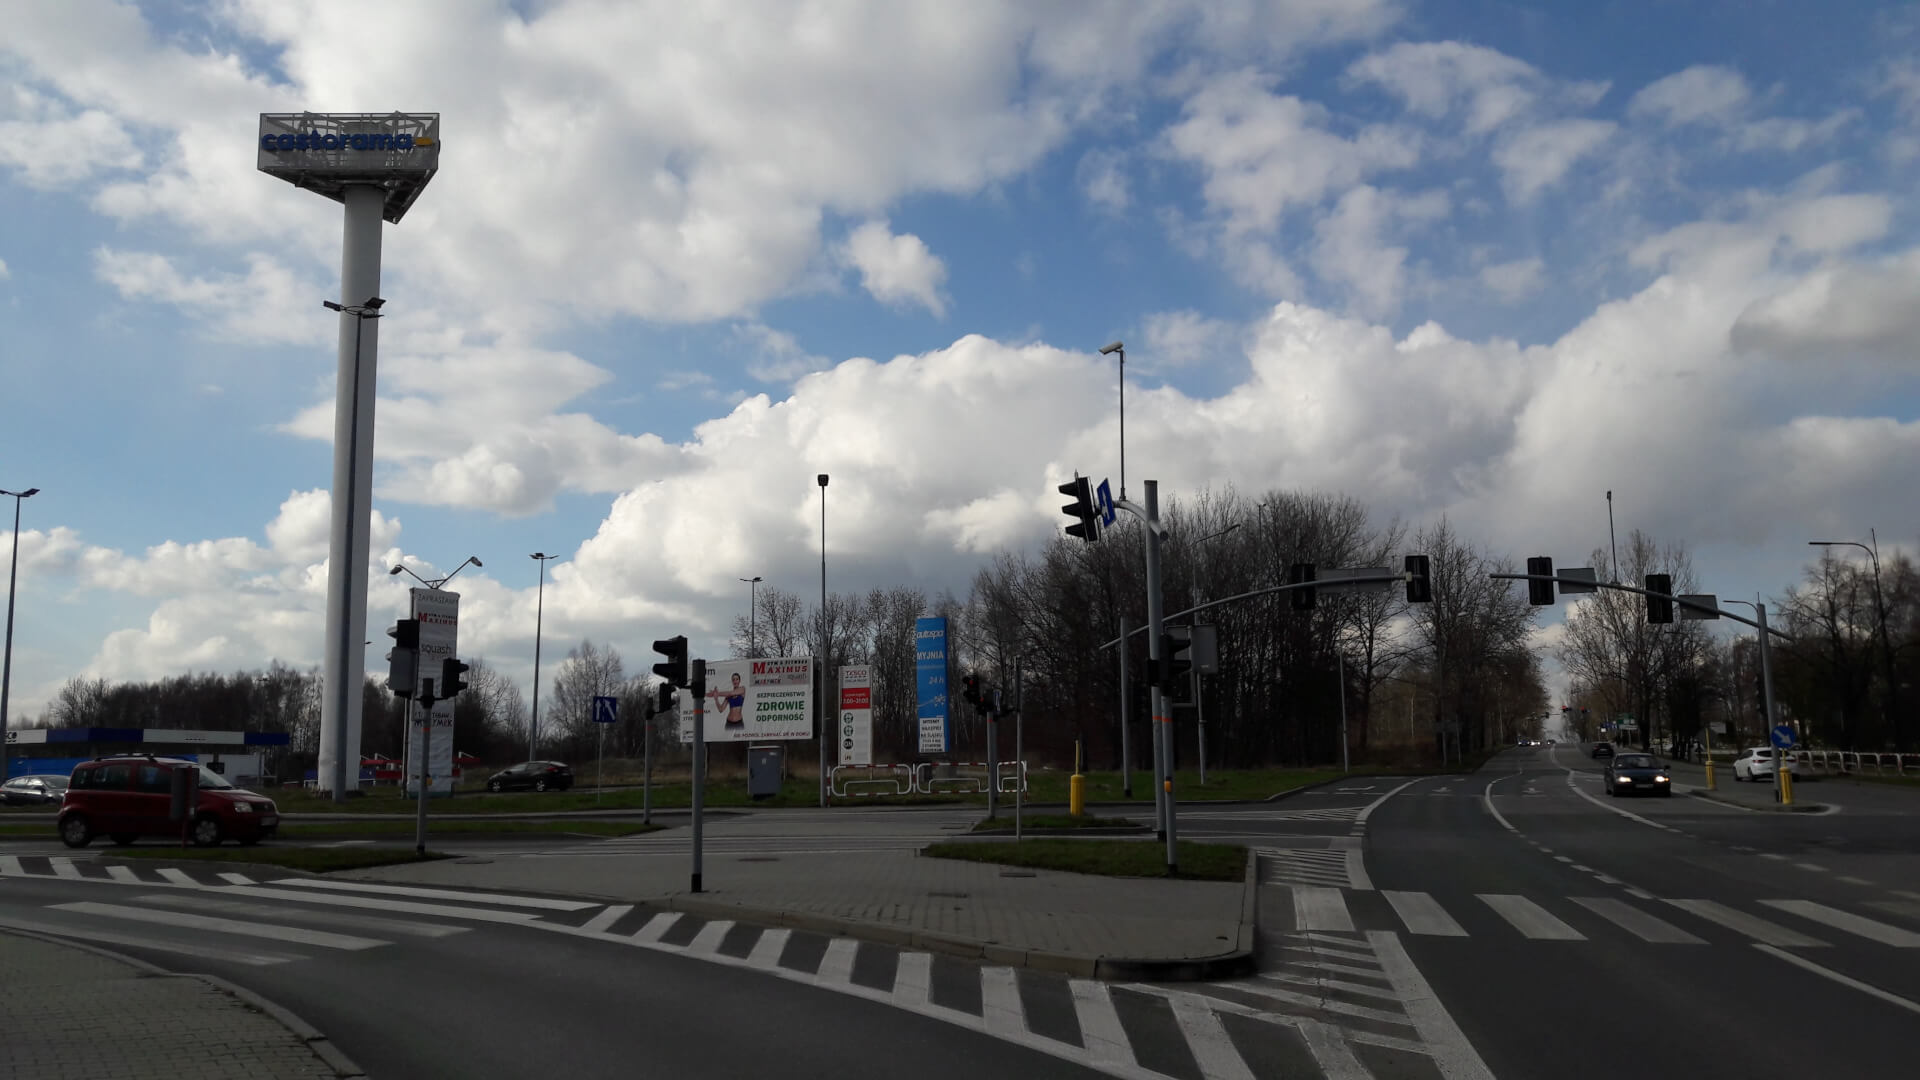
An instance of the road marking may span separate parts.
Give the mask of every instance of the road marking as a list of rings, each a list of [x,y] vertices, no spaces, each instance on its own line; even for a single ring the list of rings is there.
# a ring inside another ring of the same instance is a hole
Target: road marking
[[[1322,988],[1385,999],[1389,1001],[1398,1002],[1398,995],[1392,990],[1385,987],[1314,976],[1300,975],[1285,971],[1262,973],[1257,978],[1268,981],[1284,983],[1312,988]]]
[[[1803,969],[1915,1013],[1920,1013],[1920,1004],[1867,983],[1852,978],[1799,956],[1765,944],[1760,944],[1755,947],[1761,951],[1795,965]]]
[[[18,856],[6,855],[0,855],[0,875],[19,875],[23,873],[22,865]]]
[[[1574,860],[1568,856],[1562,855],[1553,856],[1555,860],[1564,864],[1572,864]]]
[[[746,959],[750,966],[762,969],[771,968],[777,964],[791,935],[791,930],[784,928],[764,930]]]
[[[1348,1015],[1386,1023],[1408,1025],[1409,1021],[1405,1015],[1397,1011],[1381,1009],[1330,998],[1323,994],[1306,994],[1263,984],[1234,983],[1229,985],[1240,992],[1267,998],[1281,1003]]]
[[[382,940],[283,925],[259,923],[181,912],[156,910],[95,902],[75,902],[50,906],[54,909],[84,914],[251,937],[259,937],[343,950],[356,951],[389,944]]]
[[[111,880],[132,883],[139,883],[140,879],[133,868],[121,865],[110,865],[106,869],[108,875]]]
[[[1348,1044],[1341,1029],[1329,1024],[1303,1017],[1294,1022],[1326,1080],[1373,1080],[1374,1074],[1363,1066]]]
[[[1762,852],[1759,857],[1770,860],[1777,861],[1787,861],[1787,856],[1778,853],[1768,852]]]
[[[630,936],[633,941],[650,944],[659,942],[664,935],[683,915],[679,912],[664,912],[655,915],[644,925]]]
[[[218,912],[266,919],[281,918],[302,922],[338,925],[361,931],[394,933],[429,938],[440,938],[468,932],[469,927],[399,920],[346,912],[319,911],[251,903],[236,900],[208,899],[203,894],[163,893],[141,895],[134,898],[138,903],[190,909],[197,912]]]
[[[71,857],[49,857],[49,864],[55,877],[66,879],[79,879],[83,877]]]
[[[221,879],[229,884],[238,885],[252,885],[256,883],[249,876],[236,872],[223,872],[218,875]]]
[[[634,905],[628,904],[610,905],[605,909],[580,927],[583,931],[594,932],[603,932],[620,919],[633,910]]]
[[[1364,866],[1363,851],[1356,849],[1346,851],[1346,868],[1352,887],[1361,890],[1370,891],[1374,888]]]
[[[1797,868],[1812,872],[1818,872],[1823,873],[1828,872],[1827,868],[1814,864],[1802,862],[1795,862],[1793,865]]]
[[[1341,892],[1337,889],[1309,886],[1292,886],[1295,911],[1296,929],[1353,932],[1355,928]]]
[[[163,879],[174,884],[192,886],[197,886],[201,883],[180,868],[164,867],[156,870],[157,874]]]
[[[1920,935],[1903,929],[1810,901],[1786,899],[1759,901],[1764,905],[1788,912],[1816,922],[1884,944],[1900,948],[1920,947]]]
[[[1286,945],[1286,949],[1305,953],[1310,956],[1324,956],[1356,961],[1364,963],[1371,962],[1373,958],[1370,952],[1365,951],[1363,945],[1353,942],[1345,942],[1350,948],[1344,949],[1323,944],[1314,946]],[[1297,935],[1304,938],[1311,935]]]
[[[171,941],[90,929],[83,932],[70,925],[0,917],[0,926],[46,934],[91,944],[111,944],[255,966],[265,966],[303,959],[297,955],[246,952],[201,945],[192,945]]]
[[[1853,876],[1842,875],[1837,877],[1837,880],[1854,885],[1872,887],[1875,883],[1869,880]]]
[[[1305,968],[1315,968],[1320,970],[1364,977],[1378,978],[1381,973],[1377,967],[1361,967],[1318,960],[1296,962],[1294,966]]]
[[[1745,935],[1767,945],[1789,947],[1822,947],[1827,943],[1800,934],[1774,923],[1709,900],[1697,899],[1668,899],[1666,902],[1690,913]]]
[[[982,1002],[982,1017],[989,1034],[1002,1038],[1027,1032],[1024,1009],[1015,973],[1011,967],[983,967],[980,971]]]
[[[697,956],[709,956],[717,952],[722,941],[735,924],[732,920],[715,920],[704,925],[686,947],[688,953]]]
[[[1363,827],[1370,816],[1374,811],[1395,795],[1420,781],[1410,780],[1387,792],[1360,810],[1354,819],[1354,825],[1356,829]]]
[[[899,1003],[908,1007],[926,1006],[930,998],[930,986],[931,954],[923,952],[906,952],[899,955],[892,997]]]
[[[1077,1019],[1082,1035],[1082,1044],[1093,1064],[1132,1068],[1136,1065],[1130,1042],[1113,1006],[1106,984],[1090,980],[1072,979],[1069,984]]]
[[[1167,998],[1174,1017],[1184,1036],[1204,1080],[1257,1080],[1235,1047],[1216,1013],[1197,995],[1178,993]]]
[[[598,906],[596,902],[576,901],[537,897],[351,882],[310,879],[284,879],[270,882],[271,885],[346,891],[441,900],[455,900],[506,906],[561,911],[580,911]]]
[[[1482,796],[1483,805],[1499,824],[1508,831],[1519,835],[1519,831],[1497,810],[1492,801],[1492,789],[1495,784],[1509,777],[1499,777],[1489,782]]]
[[[1480,899],[1517,929],[1525,937],[1537,940],[1586,940],[1583,935],[1527,898],[1514,894],[1476,894]]]
[[[1639,899],[1651,901],[1657,899],[1652,893],[1635,886],[1624,886],[1627,892]]]
[[[1385,897],[1411,933],[1428,936],[1466,937],[1467,933],[1429,893],[1386,890],[1380,894]]]
[[[1650,943],[1664,943],[1705,945],[1704,940],[1643,911],[1616,899],[1599,897],[1569,897],[1572,901]]]
[[[534,914],[522,912],[508,912],[420,903],[393,899],[296,891],[254,886],[231,886],[215,890],[223,895],[290,900],[305,903],[467,919],[490,922],[525,924],[538,918]]]
[[[853,938],[837,937],[829,941],[814,980],[816,984],[843,984],[851,981],[851,974],[859,943]]]
[[[1395,933],[1374,931],[1366,934],[1389,980],[1398,991],[1408,1019],[1427,1047],[1439,1072],[1445,1080],[1494,1080],[1492,1074],[1414,965]]]

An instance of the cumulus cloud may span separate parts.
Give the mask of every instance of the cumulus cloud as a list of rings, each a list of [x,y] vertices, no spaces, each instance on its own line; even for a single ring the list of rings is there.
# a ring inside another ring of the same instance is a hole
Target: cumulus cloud
[[[1153,313],[1145,321],[1146,348],[1142,351],[1150,368],[1174,368],[1220,363],[1224,357],[1240,352],[1234,344],[1240,329],[1225,320],[1210,318],[1190,309]]]
[[[1543,284],[1545,272],[1544,262],[1537,256],[1484,266],[1479,272],[1479,281],[1504,301],[1511,303],[1526,298],[1539,290]]]
[[[1696,65],[1653,82],[1636,93],[1629,103],[1628,113],[1636,117],[1650,117],[1675,126],[1690,124],[1726,124],[1742,112],[1753,95],[1743,75],[1731,68],[1713,65]]]
[[[329,295],[329,290],[316,279],[300,277],[283,261],[260,253],[246,256],[247,273],[194,276],[181,269],[176,258],[152,252],[132,252],[103,247],[94,252],[95,274],[127,299],[157,301],[191,309],[209,337],[222,341],[314,344],[324,339],[334,320],[321,318],[317,298]],[[286,317],[289,311],[306,313],[306,319]]]
[[[1115,213],[1126,210],[1131,200],[1130,188],[1126,177],[1121,170],[1122,155],[1112,150],[1092,150],[1083,155],[1076,169],[1077,180],[1085,197],[1098,208]]]
[[[863,288],[877,300],[894,305],[919,304],[938,317],[945,315],[945,303],[940,292],[946,277],[946,264],[931,252],[917,235],[892,233],[886,221],[868,221],[850,232],[840,249],[840,258],[860,273]]]
[[[1437,119],[1459,109],[1464,115],[1464,129],[1471,134],[1487,133],[1531,106],[1547,82],[1534,66],[1489,48],[1452,41],[1419,43],[1403,42],[1366,56],[1350,65],[1346,74],[1351,82],[1376,84],[1399,98],[1409,111]]]
[[[1494,149],[1493,160],[1500,170],[1510,199],[1525,204],[1546,188],[1559,182],[1576,162],[1596,152],[1616,131],[1617,126],[1611,122],[1587,119],[1574,119],[1543,124],[1517,132]]]

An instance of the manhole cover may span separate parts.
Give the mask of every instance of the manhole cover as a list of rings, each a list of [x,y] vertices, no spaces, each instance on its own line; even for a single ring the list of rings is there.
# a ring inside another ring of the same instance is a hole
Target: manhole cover
[[[779,861],[780,857],[764,855],[758,856],[745,856],[740,859],[741,862],[770,862]]]
[[[927,894],[932,898],[970,899],[970,894],[965,892],[934,891]]]

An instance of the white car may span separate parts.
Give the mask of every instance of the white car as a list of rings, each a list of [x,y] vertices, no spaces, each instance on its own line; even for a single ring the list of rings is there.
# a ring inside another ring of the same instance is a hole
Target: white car
[[[1748,747],[1733,763],[1735,781],[1745,781],[1772,780],[1775,769],[1775,749],[1769,746]],[[1798,777],[1795,755],[1788,751],[1783,757],[1788,775],[1792,777]]]

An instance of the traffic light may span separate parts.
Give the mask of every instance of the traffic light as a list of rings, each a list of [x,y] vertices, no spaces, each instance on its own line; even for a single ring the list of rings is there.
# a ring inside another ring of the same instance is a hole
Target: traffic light
[[[672,638],[654,641],[652,648],[667,659],[652,666],[653,673],[672,687],[685,687],[689,685],[688,640],[683,636],[676,636]]]
[[[707,662],[703,659],[693,659],[688,667],[688,688],[697,699],[704,697],[707,686]],[[685,644],[683,638],[676,638],[681,642],[682,660],[685,664],[684,655]]]
[[[1299,611],[1312,610],[1316,605],[1315,588],[1310,584],[1316,580],[1316,572],[1315,565],[1310,563],[1296,563],[1290,565],[1289,578],[1290,584],[1307,586],[1290,591],[1292,610]]]
[[[657,686],[656,691],[657,695],[655,713],[659,714],[668,713],[674,711],[675,705],[674,695],[675,689],[671,684],[663,682]]]
[[[1163,697],[1182,702],[1190,700],[1192,660],[1191,653],[1191,627],[1173,627],[1162,635],[1160,646],[1160,687]]]
[[[1553,581],[1528,580],[1529,603],[1537,607],[1555,604],[1555,590]],[[1551,577],[1554,573],[1553,562],[1550,557],[1539,556],[1527,558],[1527,574]]]
[[[1430,557],[1423,555],[1409,555],[1404,558],[1404,568],[1408,576],[1406,583],[1406,599],[1408,603],[1429,603],[1432,599],[1430,575]]]
[[[963,689],[962,699],[974,707],[976,711],[981,711],[984,707],[979,688],[979,681],[976,675],[970,674],[965,674],[962,679]]]
[[[1058,491],[1074,501],[1062,506],[1062,512],[1076,521],[1065,528],[1066,533],[1087,542],[1098,541],[1099,522],[1092,500],[1088,477],[1077,477],[1070,482],[1058,486]]]
[[[393,648],[385,655],[390,664],[388,687],[397,697],[412,698],[416,693],[418,673],[419,621],[414,619],[402,619],[386,631],[394,640]]]
[[[1652,624],[1665,624],[1672,623],[1674,619],[1674,605],[1671,597],[1672,593],[1671,576],[1666,574],[1649,574],[1644,577],[1644,586],[1647,591],[1647,621]]]
[[[465,674],[469,669],[469,665],[453,657],[447,657],[443,661],[440,685],[440,696],[442,700],[450,699],[467,689]]]

